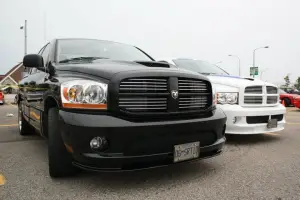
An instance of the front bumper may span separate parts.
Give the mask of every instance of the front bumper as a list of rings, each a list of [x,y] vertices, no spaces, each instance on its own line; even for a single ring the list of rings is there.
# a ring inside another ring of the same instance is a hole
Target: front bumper
[[[298,108],[300,108],[300,100],[296,99],[295,101],[294,99],[294,106]]]
[[[272,107],[242,107],[238,105],[218,105],[225,113],[227,117],[226,128],[226,134],[259,134],[271,132],[275,132],[280,131],[284,129],[286,108],[283,105],[279,104]],[[267,123],[250,123],[252,124],[247,123],[247,117],[254,117],[258,118],[264,116],[275,116],[277,115],[283,115],[282,120],[278,121],[278,125],[277,128],[267,128]],[[236,123],[233,122],[236,116]]]
[[[71,148],[75,166],[89,170],[102,171],[113,171],[134,170],[168,165],[173,163],[173,149],[174,145],[200,141],[200,156],[195,160],[215,156],[221,153],[225,140],[225,135],[224,137],[226,117],[222,110],[216,109],[213,116],[208,118],[171,121],[149,122],[133,122],[106,115],[81,114],[63,111],[59,111],[60,119],[59,124],[63,139],[65,144]],[[90,141],[97,136],[107,137],[109,148],[103,152],[96,152],[90,148]]]

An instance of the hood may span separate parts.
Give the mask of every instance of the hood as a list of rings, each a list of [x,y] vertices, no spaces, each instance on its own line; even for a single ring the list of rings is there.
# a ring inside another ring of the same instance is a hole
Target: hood
[[[281,95],[289,97],[297,97],[295,96],[299,97],[298,96],[300,97],[300,95],[296,94],[284,93],[285,94],[281,94]]]
[[[266,84],[271,85],[277,87],[274,85],[258,79],[254,79],[249,77],[243,77],[227,75],[210,75],[208,76],[207,76],[211,82],[215,84],[219,84],[233,87],[237,87],[244,86],[244,87],[250,85],[264,85]]]
[[[55,68],[58,73],[61,72],[76,72],[80,73],[93,75],[101,77],[105,79],[110,79],[116,74],[121,72],[136,71],[145,71],[149,72],[154,71],[171,72],[169,71],[178,72],[182,71],[182,70],[175,68],[170,68],[169,64],[160,62],[150,61],[134,61],[136,62],[124,61],[112,60],[104,59],[106,60],[101,60],[89,63],[82,63],[78,64],[76,63],[60,64],[55,66]]]

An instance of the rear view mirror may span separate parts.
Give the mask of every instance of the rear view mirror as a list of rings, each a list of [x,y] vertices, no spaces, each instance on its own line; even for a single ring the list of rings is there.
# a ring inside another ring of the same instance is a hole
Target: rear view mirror
[[[23,59],[23,64],[25,67],[32,68],[42,68],[44,67],[43,58],[41,55],[37,54],[27,54],[29,55],[25,55]]]

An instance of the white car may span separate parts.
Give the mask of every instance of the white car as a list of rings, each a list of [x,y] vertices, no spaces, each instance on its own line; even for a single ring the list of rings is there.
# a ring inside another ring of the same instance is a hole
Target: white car
[[[177,67],[192,71],[206,75],[212,83],[216,93],[218,106],[224,111],[227,116],[226,129],[226,134],[259,134],[271,132],[275,132],[283,130],[285,125],[285,119],[286,109],[280,102],[278,88],[273,84],[256,79],[236,76],[232,76],[217,66],[204,61],[192,59],[179,59],[164,59],[161,61],[165,61]]]

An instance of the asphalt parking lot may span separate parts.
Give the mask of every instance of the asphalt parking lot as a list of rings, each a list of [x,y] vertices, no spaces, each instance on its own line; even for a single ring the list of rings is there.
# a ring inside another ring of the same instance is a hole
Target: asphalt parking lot
[[[300,199],[300,110],[293,108],[288,108],[287,122],[285,130],[281,132],[261,135],[245,136],[234,136],[228,137],[224,153],[217,157],[202,161],[156,169],[135,172],[117,173],[100,173],[84,172],[75,177],[54,180],[49,177],[47,169],[47,142],[37,135],[23,137],[18,135],[17,116],[17,107],[13,105],[5,105],[0,107],[0,199],[7,200],[14,199],[38,200],[49,199],[53,200],[70,199],[78,200],[83,199],[127,199],[165,199],[223,199],[278,199]],[[9,117],[10,112],[14,115]]]

